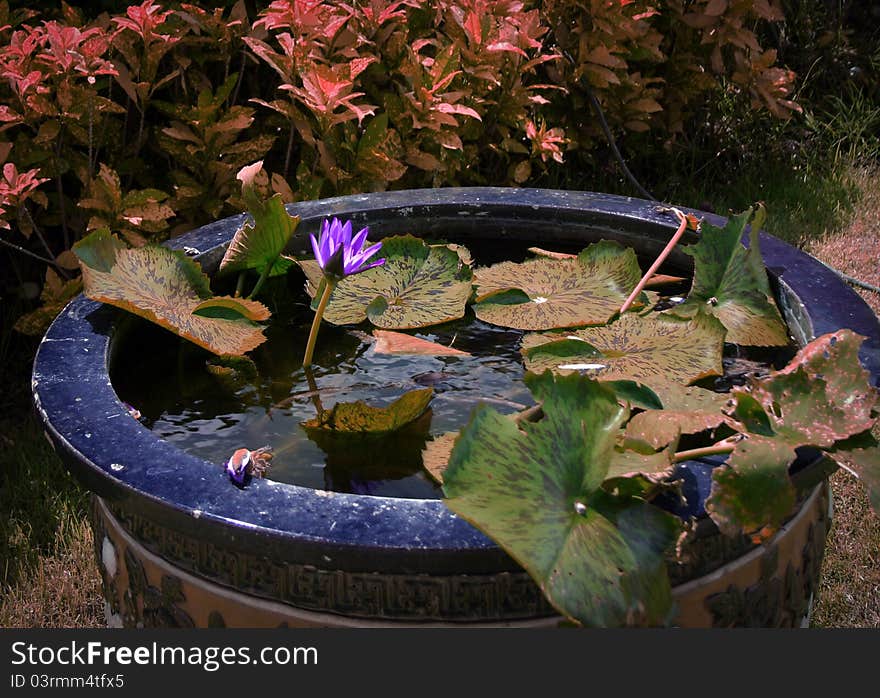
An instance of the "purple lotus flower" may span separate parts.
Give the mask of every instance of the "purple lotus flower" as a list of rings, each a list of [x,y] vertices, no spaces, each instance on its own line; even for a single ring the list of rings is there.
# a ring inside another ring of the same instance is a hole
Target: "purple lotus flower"
[[[336,218],[331,221],[324,220],[318,240],[314,235],[310,236],[315,257],[326,277],[336,280],[383,264],[386,260],[380,259],[367,262],[381,247],[381,241],[365,248],[368,227],[365,227],[352,237],[352,225],[350,220],[343,224]]]

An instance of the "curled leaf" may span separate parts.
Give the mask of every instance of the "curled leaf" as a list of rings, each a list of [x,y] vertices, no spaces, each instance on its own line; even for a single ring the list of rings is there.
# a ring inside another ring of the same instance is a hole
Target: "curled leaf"
[[[265,340],[261,328],[252,322],[252,318],[266,319],[270,312],[258,303],[212,297],[208,279],[197,264],[181,252],[153,245],[131,250],[105,229],[91,234],[76,244],[73,249],[80,259],[85,293],[88,297],[119,307],[156,323],[216,354],[242,354],[255,348]],[[194,313],[198,309],[206,313],[209,308],[216,309],[218,316],[210,317]]]
[[[362,401],[337,403],[329,410],[325,410],[314,419],[303,422],[303,427],[307,430],[318,430],[349,434],[385,434],[396,431],[413,422],[424,414],[433,396],[433,388],[425,388],[407,392],[386,407],[373,407]]]
[[[694,258],[695,268],[692,287],[685,302],[668,312],[680,317],[693,317],[699,313],[705,313],[718,318],[727,330],[727,341],[744,346],[783,346],[789,343],[788,331],[772,298],[765,268],[760,254],[758,234],[760,225],[752,225],[748,251],[742,246],[741,239],[752,212],[751,208],[746,213],[731,217],[722,230],[704,221],[700,242],[682,249]]]

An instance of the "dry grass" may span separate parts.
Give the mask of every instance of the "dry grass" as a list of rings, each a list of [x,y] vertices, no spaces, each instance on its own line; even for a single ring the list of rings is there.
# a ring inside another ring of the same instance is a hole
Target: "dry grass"
[[[34,564],[18,561],[23,568],[15,571],[16,582],[5,589],[0,604],[0,627],[31,627],[70,628],[104,627],[104,616],[99,577],[93,553],[91,529],[87,520],[70,518],[57,532],[53,552],[39,556]]]
[[[813,618],[813,625],[821,627],[880,627],[880,519],[871,509],[864,488],[855,478],[844,472],[838,472],[831,479],[835,510],[834,525],[829,536],[821,583]],[[880,183],[877,171],[866,168],[853,168],[849,173],[862,196],[850,221],[840,231],[826,235],[805,245],[805,249],[818,258],[846,274],[880,287]],[[880,316],[880,295],[871,291],[856,289],[876,313]]]
[[[100,582],[92,548],[92,536],[87,516],[88,494],[65,470],[29,411],[29,366],[34,352],[26,346],[3,356],[13,379],[3,384],[8,401],[0,407],[0,627],[101,627],[104,623]]]

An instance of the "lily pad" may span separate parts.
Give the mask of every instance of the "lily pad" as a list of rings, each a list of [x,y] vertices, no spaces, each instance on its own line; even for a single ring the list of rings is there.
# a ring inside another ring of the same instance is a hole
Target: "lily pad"
[[[218,355],[238,355],[254,349],[265,340],[262,329],[252,321],[269,319],[269,311],[259,302],[223,297],[212,297],[208,278],[197,264],[180,252],[157,246],[129,249],[105,228],[94,232],[76,244],[73,249],[80,260],[83,275],[85,294],[90,298],[116,306],[145,318]]]
[[[385,329],[415,329],[463,318],[472,290],[472,270],[462,262],[459,252],[444,246],[431,246],[411,235],[385,238],[382,242],[383,265],[342,279],[334,290],[323,318],[335,325],[358,324],[368,319],[373,325]],[[308,278],[307,290],[313,298],[319,293],[323,278],[319,266],[312,260],[298,262]]]
[[[816,339],[800,350],[785,368],[750,382],[748,390],[733,390],[732,395],[737,404],[731,415],[744,431],[750,431],[750,424],[768,425],[773,435],[786,441],[793,446],[831,447],[836,441],[845,439],[870,429],[876,421],[873,411],[877,401],[877,391],[868,381],[869,374],[860,364],[858,354],[863,337],[849,330],[840,330]],[[745,415],[756,410],[751,401],[755,401],[763,411],[763,416],[752,414],[747,423]]]
[[[626,431],[628,437],[644,441],[656,449],[663,447],[677,439],[680,434],[693,434],[708,430],[715,429],[723,424],[727,418],[723,410],[730,399],[730,395],[718,393],[694,386],[690,386],[679,390],[668,389],[663,392],[665,399],[662,409],[649,409],[634,415],[627,425]]]
[[[255,191],[252,182],[253,176],[262,164],[258,164],[243,169],[239,176],[243,183],[242,192],[252,220],[246,221],[236,232],[227,249],[219,268],[219,273],[228,273],[252,269],[261,274],[266,273],[271,277],[285,273],[295,263],[292,259],[282,256],[282,252],[297,228],[300,219],[287,213],[280,193],[266,200],[261,199]]]
[[[534,423],[514,421],[485,406],[478,407],[456,443],[444,479],[447,506],[495,539],[533,578],[556,609],[575,622],[591,626],[614,626],[628,624],[661,624],[667,621],[673,603],[663,552],[674,543],[680,526],[674,517],[636,497],[615,495],[602,489],[627,412],[609,387],[577,375],[556,377],[547,372],[541,376],[526,375],[526,382],[543,407],[544,418]]]
[[[589,377],[601,380],[627,379],[642,382],[656,391],[668,384],[687,384],[707,376],[721,374],[724,329],[713,317],[699,316],[687,321],[655,313],[644,316],[628,313],[607,326],[579,329],[567,334],[555,333],[538,333],[525,335],[520,346],[526,366],[531,371],[538,372],[549,369],[556,373],[589,372]]]
[[[706,510],[724,534],[732,536],[742,531],[758,542],[766,541],[781,525],[794,508],[796,493],[788,474],[788,469],[796,456],[794,448],[781,440],[757,436],[752,436],[738,443],[729,459],[729,466],[714,470],[712,490],[706,504]]]
[[[415,421],[425,413],[433,396],[433,388],[424,388],[407,392],[386,407],[373,407],[362,401],[337,403],[329,410],[325,410],[314,419],[303,422],[302,426],[307,430],[318,430],[352,435],[359,434],[387,434],[398,430]]]
[[[811,446],[828,449],[836,460],[845,461],[847,450],[841,446],[848,440],[868,432],[876,422],[877,390],[870,385],[867,372],[859,364],[858,351],[864,338],[847,329],[816,338],[800,351],[785,368],[760,379],[752,379],[748,390],[733,390],[729,424],[747,436],[731,457],[729,467],[715,470],[712,494],[707,503],[707,509],[719,525],[728,531],[739,527],[751,534],[765,537],[780,527],[788,510],[782,505],[792,503],[794,490],[788,471],[796,447]],[[877,482],[878,472],[871,462],[877,456],[869,449],[854,448],[852,472],[863,474],[869,486]],[[779,495],[781,503],[773,503],[769,494],[773,490]],[[758,499],[752,487],[761,488],[763,499]]]
[[[468,357],[469,353],[447,346],[426,340],[404,333],[375,329],[372,334],[375,340],[374,351],[379,354],[406,355],[453,356]]]
[[[682,249],[694,258],[695,268],[692,287],[685,302],[667,312],[680,317],[693,317],[700,313],[706,313],[719,319],[727,330],[727,341],[744,346],[783,346],[789,343],[788,331],[772,298],[765,268],[760,255],[758,233],[760,224],[752,226],[748,251],[742,246],[741,239],[752,212],[750,208],[746,213],[731,217],[723,230],[704,221],[699,242]]]
[[[575,259],[542,257],[520,263],[504,262],[475,271],[477,294],[474,312],[479,319],[493,324],[525,330],[543,330],[605,323],[614,316],[640,279],[641,273],[634,251],[615,242],[604,240],[586,247]]]

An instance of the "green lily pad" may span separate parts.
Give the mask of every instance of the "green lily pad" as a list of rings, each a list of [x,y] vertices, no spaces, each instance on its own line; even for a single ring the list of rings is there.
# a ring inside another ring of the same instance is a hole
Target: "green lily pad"
[[[743,431],[755,431],[765,435],[768,426],[773,436],[783,439],[793,446],[831,447],[836,441],[845,439],[870,429],[876,421],[873,411],[877,403],[877,390],[868,382],[869,374],[860,364],[858,354],[863,337],[849,330],[840,330],[816,339],[800,350],[785,368],[750,382],[748,390],[733,390],[732,395],[736,403],[732,416]]]
[[[876,422],[877,390],[869,384],[867,371],[859,364],[858,351],[864,338],[847,329],[816,338],[801,350],[785,368],[750,382],[749,390],[734,390],[731,397],[735,402],[727,423],[748,436],[731,456],[730,467],[715,470],[712,494],[707,503],[707,510],[726,531],[739,527],[752,535],[759,524],[762,538],[781,527],[794,491],[788,472],[796,447],[807,446],[825,448],[838,462],[846,461],[848,441],[869,431]],[[855,443],[852,450],[853,472],[863,475],[869,487],[876,487],[878,476],[871,444],[866,450]],[[754,488],[762,488],[763,504],[757,504]],[[771,505],[770,492],[779,494],[780,503]]]
[[[567,334],[555,333],[536,333],[523,336],[521,349],[527,369],[536,372],[547,370],[562,374],[587,370],[591,378],[602,380],[635,380],[643,383],[656,391],[669,384],[687,384],[707,376],[721,374],[724,329],[714,318],[703,316],[682,320],[656,313],[645,316],[628,313],[607,326],[578,329]]]
[[[260,169],[256,165],[249,168],[244,168],[243,172],[251,170],[251,177],[239,175],[243,182],[242,191],[251,219],[243,224],[236,232],[227,249],[219,268],[219,273],[228,273],[252,269],[262,274],[268,271],[268,276],[280,275],[286,272],[295,262],[281,254],[294,233],[300,221],[299,217],[289,216],[279,193],[266,200],[261,199],[253,189],[253,175]]]
[[[382,239],[381,256],[386,259],[383,265],[342,279],[334,290],[323,318],[335,325],[358,324],[368,319],[373,325],[385,329],[410,329],[439,324],[463,317],[472,291],[472,270],[462,263],[459,253],[444,246],[431,246],[412,236],[406,235]],[[308,279],[307,290],[313,298],[320,292],[323,276],[317,263],[312,260],[298,262]]]
[[[685,302],[667,312],[679,317],[693,317],[700,313],[706,313],[719,319],[727,330],[727,341],[744,346],[783,346],[789,343],[788,331],[772,298],[765,268],[760,253],[758,236],[759,224],[752,224],[748,251],[741,245],[741,238],[752,212],[750,208],[746,213],[731,217],[723,230],[704,221],[701,238],[695,245],[684,247],[683,251],[694,258],[695,268],[692,287]]]
[[[680,526],[674,517],[636,497],[615,495],[602,489],[627,412],[609,387],[577,375],[556,377],[547,372],[541,376],[526,375],[526,382],[543,407],[544,418],[534,423],[517,423],[485,405],[477,408],[455,444],[443,482],[449,508],[491,536],[533,577],[555,609],[574,621],[588,626],[613,626],[629,624],[661,624],[667,621],[673,603],[663,554],[675,541]]]
[[[737,444],[728,461],[728,467],[717,468],[713,473],[712,491],[706,503],[706,510],[725,535],[735,535],[741,531],[750,536],[757,542],[765,541],[778,529],[793,510],[796,499],[796,492],[788,475],[788,469],[796,456],[794,448],[781,440],[758,436],[751,436]]]
[[[433,396],[433,388],[425,388],[407,392],[386,407],[373,407],[362,401],[337,403],[329,410],[325,410],[314,419],[303,422],[302,426],[307,430],[318,430],[353,435],[362,434],[387,434],[398,430],[415,421],[425,413]]]
[[[602,240],[587,247],[574,259],[541,257],[520,263],[504,262],[475,271],[477,294],[474,312],[479,319],[493,324],[525,330],[543,330],[605,323],[616,314],[642,276],[634,251],[615,242]],[[636,305],[644,305],[645,297]]]
[[[633,416],[627,425],[626,431],[629,438],[641,440],[649,444],[654,448],[661,448],[677,439],[680,434],[693,434],[708,430],[715,429],[723,424],[727,418],[723,410],[730,399],[730,395],[718,393],[694,386],[689,386],[679,390],[667,389],[663,391],[664,399],[662,409],[648,409]]]
[[[73,248],[82,269],[85,294],[90,298],[116,306],[145,318],[218,355],[240,355],[255,348],[265,340],[262,330],[254,321],[267,320],[270,314],[267,308],[258,302],[226,297],[212,297],[208,278],[197,264],[181,252],[157,246],[129,249],[106,229],[101,229],[80,240]]]

